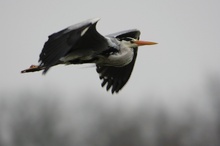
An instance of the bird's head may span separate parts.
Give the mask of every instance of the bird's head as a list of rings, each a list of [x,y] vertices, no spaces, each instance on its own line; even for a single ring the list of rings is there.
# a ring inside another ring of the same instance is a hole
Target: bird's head
[[[125,45],[131,48],[135,48],[140,46],[149,45],[153,45],[158,44],[156,42],[146,41],[139,40],[131,37],[128,37],[121,39],[121,42]]]

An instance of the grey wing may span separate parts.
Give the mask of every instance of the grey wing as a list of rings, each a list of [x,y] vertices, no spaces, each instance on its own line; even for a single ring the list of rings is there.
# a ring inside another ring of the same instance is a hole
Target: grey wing
[[[45,43],[39,58],[40,66],[45,68],[44,72],[42,73],[46,73],[49,68],[54,65],[58,63],[60,58],[66,55],[74,46],[82,37],[82,36],[86,35],[87,31],[90,27],[94,26],[93,29],[95,29],[95,26],[99,19],[91,19],[78,24],[73,25],[69,27],[51,35],[49,37],[48,41]],[[97,32],[96,30],[93,31]]]
[[[106,89],[109,90],[111,87],[111,91],[112,93],[116,92],[116,93],[120,91],[127,82],[129,79],[131,75],[136,59],[137,55],[137,50],[139,49],[134,48],[134,56],[132,61],[128,65],[121,67],[103,66],[97,65],[97,69],[96,69],[100,76],[100,79],[103,80],[102,85],[102,87],[106,85]],[[125,37],[130,37],[134,38],[139,39],[140,33],[140,31],[135,29],[133,30],[124,31],[117,33],[115,33],[107,36],[111,37],[115,37],[119,39],[123,39]]]

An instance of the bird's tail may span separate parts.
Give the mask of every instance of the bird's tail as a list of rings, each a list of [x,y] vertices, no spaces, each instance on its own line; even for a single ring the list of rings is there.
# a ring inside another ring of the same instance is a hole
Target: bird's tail
[[[21,73],[27,73],[31,72],[40,71],[46,68],[39,66],[35,65],[31,65],[28,69],[22,70]]]

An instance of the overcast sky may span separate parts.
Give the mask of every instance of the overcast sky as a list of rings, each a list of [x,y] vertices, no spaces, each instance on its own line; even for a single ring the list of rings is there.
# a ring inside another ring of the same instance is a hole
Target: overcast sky
[[[164,98],[168,101],[174,100],[175,95],[181,94],[183,99],[177,100],[185,100],[187,96],[195,91],[202,95],[204,94],[206,86],[207,76],[212,75],[219,75],[220,71],[219,63],[220,61],[220,17],[219,0],[186,0],[182,1],[178,0],[137,0],[133,1],[123,0],[96,0],[92,1],[80,0],[40,0],[36,1],[24,0],[0,0],[0,16],[1,20],[0,27],[0,48],[1,52],[0,63],[1,67],[0,78],[0,91],[5,94],[14,94],[28,90],[36,93],[43,92],[53,92],[73,98],[78,98],[82,95],[91,94],[100,95],[104,98],[112,98],[116,100],[129,100],[133,101],[138,100],[141,95],[152,95]],[[68,26],[95,17],[101,18],[97,26],[98,31],[104,35],[127,29],[138,28],[141,32],[141,39],[145,40],[158,42],[160,44],[153,46],[147,46],[139,48],[139,52],[135,66],[130,80],[120,93],[113,96],[108,92],[101,88],[101,82],[95,70],[95,66],[85,65],[58,66],[52,69],[44,76],[39,72],[27,74],[20,74],[20,71],[27,68],[32,64],[37,64],[38,58],[47,36]]]

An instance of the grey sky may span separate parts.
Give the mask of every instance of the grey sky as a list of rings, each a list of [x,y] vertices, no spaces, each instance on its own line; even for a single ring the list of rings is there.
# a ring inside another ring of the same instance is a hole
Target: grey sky
[[[104,96],[107,98],[120,97],[124,100],[136,100],[138,96],[152,94],[167,98],[184,93],[183,98],[194,91],[200,91],[201,96],[206,86],[206,79],[207,75],[219,75],[220,71],[219,63],[220,61],[220,27],[219,10],[220,0],[187,0],[183,1],[175,0],[138,0],[134,1],[122,0],[109,1],[101,0],[92,1],[56,0],[40,0],[36,1],[24,0],[0,0],[0,15],[1,21],[0,25],[1,53],[0,91],[6,94],[11,94],[22,91],[27,90],[33,91],[37,93],[47,91],[52,92],[54,91],[73,98],[82,95],[93,93]],[[112,97],[111,93],[101,88],[101,83],[95,70],[91,65],[79,66],[58,66],[52,69],[44,77],[40,73],[20,74],[21,70],[37,63],[39,54],[45,41],[47,40],[47,36],[68,26],[90,18],[100,17],[101,19],[96,27],[101,34],[107,34],[123,30],[134,28],[141,30],[141,39],[158,42],[158,45],[139,48],[139,52],[133,73],[128,83],[119,94]]]

